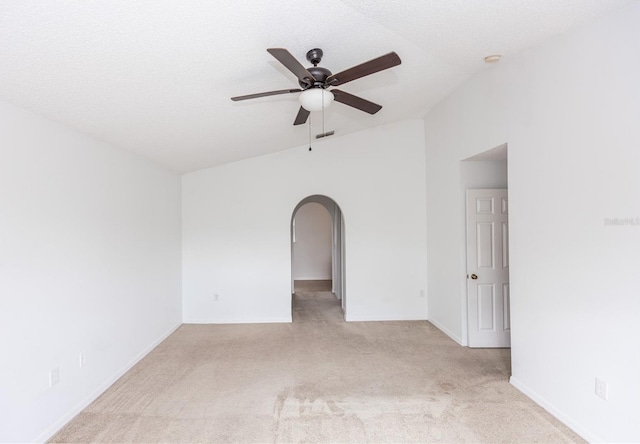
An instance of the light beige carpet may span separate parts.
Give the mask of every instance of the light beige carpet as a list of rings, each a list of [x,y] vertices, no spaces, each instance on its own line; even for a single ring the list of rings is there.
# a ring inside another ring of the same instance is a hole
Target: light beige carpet
[[[56,435],[51,442],[439,442],[583,442],[579,437],[509,384],[509,349],[470,349],[459,346],[426,321],[345,323],[338,302],[329,292],[306,292],[296,290],[292,324],[212,325],[184,325],[159,346]]]

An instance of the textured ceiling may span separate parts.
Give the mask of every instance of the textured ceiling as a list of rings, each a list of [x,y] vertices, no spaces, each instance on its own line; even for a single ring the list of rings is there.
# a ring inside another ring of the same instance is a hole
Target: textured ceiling
[[[489,54],[509,56],[637,0],[310,0],[303,1],[283,0],[188,1],[166,0],[40,1],[0,0],[0,98],[111,144],[142,155],[177,172],[187,172],[309,143],[309,126],[292,126],[298,108],[297,93],[232,103],[231,96],[298,87],[295,77],[266,52],[267,47],[285,47],[306,66],[305,51],[318,46],[325,51],[321,65],[335,73],[394,50],[402,58],[402,65],[346,84],[340,88],[384,106],[374,117],[338,103],[325,111],[325,128],[339,135],[390,122],[421,116],[459,84],[480,69],[492,69],[482,61]],[[313,135],[322,131],[320,113],[311,114]]]

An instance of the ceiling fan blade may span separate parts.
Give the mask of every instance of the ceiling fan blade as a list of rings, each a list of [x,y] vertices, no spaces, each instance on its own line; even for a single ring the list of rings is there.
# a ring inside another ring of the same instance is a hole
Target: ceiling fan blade
[[[365,76],[393,67],[398,65],[402,62],[399,57],[395,52],[392,52],[356,66],[328,77],[326,81],[328,85],[335,86],[340,85]]]
[[[300,89],[287,89],[285,90],[279,90],[253,94],[241,96],[232,97],[231,100],[234,101],[238,101],[263,97],[275,95],[293,93],[303,91]]]
[[[301,106],[300,109],[295,119],[294,124],[295,125],[297,125],[304,124],[307,120],[310,114],[310,112]]]
[[[337,89],[330,90],[334,95],[334,100],[368,113],[373,114],[377,113],[382,107],[382,106],[369,101],[362,98],[345,92]]]
[[[283,48],[270,48],[266,50],[288,69],[302,82],[310,85],[314,83],[316,80],[312,74],[302,65],[298,61],[289,51]]]

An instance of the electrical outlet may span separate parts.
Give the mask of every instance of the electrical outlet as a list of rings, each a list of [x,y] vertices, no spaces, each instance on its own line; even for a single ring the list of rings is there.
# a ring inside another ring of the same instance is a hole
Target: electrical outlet
[[[79,356],[79,367],[82,368],[86,363],[86,356],[84,353],[80,353]]]
[[[607,400],[608,396],[608,386],[607,382],[598,378],[596,378],[595,387],[595,393],[596,395],[604,400]]]
[[[215,302],[219,301],[220,298],[218,293],[215,293],[214,296],[214,300]]]
[[[420,298],[424,298],[425,297],[425,293],[424,289],[421,289],[420,292]]]
[[[60,380],[59,369],[59,367],[56,367],[49,372],[49,387],[52,387],[58,384]]]

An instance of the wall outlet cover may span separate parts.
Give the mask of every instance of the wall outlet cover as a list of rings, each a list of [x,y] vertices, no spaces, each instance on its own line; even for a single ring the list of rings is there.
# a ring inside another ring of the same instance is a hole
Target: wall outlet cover
[[[608,396],[608,386],[607,382],[596,377],[595,390],[596,395],[604,400],[607,400]]]
[[[60,379],[59,371],[59,367],[55,367],[57,368],[52,369],[49,374],[49,387],[52,387],[58,384]]]

